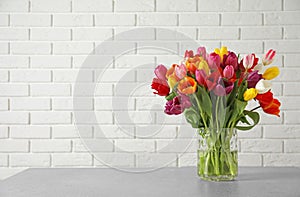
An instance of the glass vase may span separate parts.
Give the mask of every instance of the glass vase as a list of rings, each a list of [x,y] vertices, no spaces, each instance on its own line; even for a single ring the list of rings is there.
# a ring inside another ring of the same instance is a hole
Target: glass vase
[[[238,173],[237,144],[237,133],[236,129],[232,128],[223,128],[221,129],[205,129],[199,130],[200,137],[199,141],[198,158],[198,174],[202,179],[212,181],[227,181],[232,180],[236,177]]]

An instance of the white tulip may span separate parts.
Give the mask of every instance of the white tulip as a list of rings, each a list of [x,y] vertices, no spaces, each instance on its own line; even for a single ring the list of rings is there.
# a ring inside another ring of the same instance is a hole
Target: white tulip
[[[267,92],[271,89],[272,85],[272,84],[271,82],[267,80],[261,79],[261,80],[257,82],[259,83],[257,83],[255,88],[257,89],[258,93],[259,94],[263,94]]]

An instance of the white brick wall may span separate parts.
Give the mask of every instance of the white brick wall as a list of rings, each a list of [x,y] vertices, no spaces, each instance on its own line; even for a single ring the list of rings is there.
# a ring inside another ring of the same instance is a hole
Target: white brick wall
[[[0,168],[17,169],[24,167],[101,167],[105,166],[96,157],[100,158],[106,163],[114,166],[131,167],[147,167],[196,165],[196,154],[197,144],[194,130],[182,120],[182,116],[170,117],[163,114],[164,100],[154,96],[149,88],[155,65],[161,63],[169,65],[179,60],[177,53],[182,56],[184,50],[192,46],[186,36],[211,50],[222,45],[227,45],[231,50],[243,53],[253,52],[262,54],[270,48],[276,49],[278,53],[276,64],[281,67],[281,74],[274,84],[275,92],[282,102],[281,119],[262,114],[260,125],[248,132],[239,132],[240,156],[240,166],[300,166],[300,110],[299,106],[300,96],[299,90],[300,76],[300,0],[230,0],[226,1],[184,0],[15,0],[0,0]],[[78,71],[85,77],[79,79],[82,91],[74,113],[73,98]],[[144,29],[138,34],[125,35],[127,31],[139,27],[153,27],[157,29]],[[101,80],[98,75],[105,59],[111,62]],[[78,137],[84,138],[89,147],[97,151],[93,157]],[[90,86],[96,82],[100,82],[93,93]],[[121,51],[132,49],[125,54],[119,57]],[[75,112],[80,118],[75,126]],[[93,119],[93,110],[95,110],[97,120]],[[166,46],[170,51],[160,49]],[[86,67],[80,71],[83,62]],[[123,76],[122,83],[117,83]],[[112,139],[109,143],[104,138]],[[162,30],[163,27],[173,31]],[[186,153],[182,154],[186,147]]]

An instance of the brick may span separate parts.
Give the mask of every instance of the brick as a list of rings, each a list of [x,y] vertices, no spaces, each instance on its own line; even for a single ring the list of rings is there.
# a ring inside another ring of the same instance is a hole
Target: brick
[[[11,46],[11,53],[14,54],[28,54],[32,55],[37,54],[35,55],[44,54],[50,54],[51,52],[51,44],[49,43],[27,42],[20,42],[16,43],[11,43],[10,48]]]
[[[10,137],[13,138],[25,138],[29,139],[38,138],[50,138],[50,127],[48,126],[38,126],[29,125],[25,126],[11,126],[10,129]]]
[[[10,157],[10,166],[15,167],[49,167],[50,165],[50,155],[46,154],[11,154]]]
[[[260,110],[256,110],[259,112],[260,116],[260,124],[263,125],[279,125],[283,124],[283,116],[282,111],[279,115],[281,116],[279,117],[269,114],[264,113],[260,108]]]
[[[24,67],[28,67],[29,63],[29,58],[25,56],[0,56],[0,67],[3,68],[15,68]]]
[[[133,11],[140,12],[150,11],[154,11],[154,6],[155,8],[154,1],[155,0],[116,0],[115,3],[115,11],[120,12],[129,12]]]
[[[134,99],[132,99],[125,97],[102,97],[95,99],[95,110],[113,110],[111,111],[120,110],[134,110]]]
[[[229,49],[229,50],[234,51],[237,53],[246,53],[244,54],[253,53],[262,53],[263,51],[263,43],[260,41],[225,41],[221,43],[223,44],[221,45],[226,46],[230,46]]]
[[[105,61],[106,62],[110,62],[111,59],[112,61],[112,56],[109,55],[118,55],[122,54],[126,51],[128,51],[128,54],[131,54],[135,52],[132,50],[135,50],[136,46],[134,42],[113,41],[104,41],[100,43],[96,43],[95,53],[98,54],[102,55],[100,56],[94,56],[95,59],[103,58]],[[93,57],[89,56],[89,59],[91,59],[91,63],[96,63],[94,62],[93,61]],[[104,58],[109,58],[109,59],[108,61],[107,59]],[[94,66],[95,68],[95,65]]]
[[[141,125],[137,125],[136,128],[136,137],[139,138],[143,138],[147,139],[151,138],[158,139],[172,139],[176,138],[176,126],[172,125],[165,125],[161,126],[153,125],[149,125],[145,126]]]
[[[296,82],[294,83],[285,83],[284,86],[283,91],[283,95],[288,96],[300,96],[300,92],[296,91],[295,91],[299,86],[300,85]]]
[[[155,29],[153,28],[138,28],[140,27],[135,28],[131,28],[119,27],[120,28],[115,28],[115,40],[120,41],[118,40],[135,41],[142,41],[151,40],[155,40]]]
[[[9,72],[5,70],[0,70],[0,82],[8,82],[9,78]]]
[[[176,26],[177,24],[177,15],[175,14],[160,14],[154,13],[156,14],[150,13],[139,13],[137,17],[137,24],[140,26]]]
[[[73,12],[111,12],[112,10],[112,1],[102,0],[84,0],[86,1],[78,0],[73,0]]]
[[[300,13],[298,12],[275,12],[273,13],[266,13],[265,16],[265,24],[268,25],[287,25],[300,24]]]
[[[101,83],[99,86],[98,84],[95,88],[95,83],[94,85],[89,83],[77,83],[76,85],[76,89],[78,89],[75,94],[77,96],[112,96],[113,89],[112,84]]]
[[[250,13],[244,12],[246,13],[241,13],[235,12],[237,13],[223,13],[221,19],[221,25],[237,26],[235,25],[241,26],[260,25],[262,25],[262,14],[258,13]]]
[[[300,106],[298,105],[300,101],[300,97],[293,96],[290,96],[286,97],[280,97],[279,99],[281,103],[281,110],[299,110],[300,108]]]
[[[16,152],[28,152],[29,149],[28,140],[19,140],[5,139],[1,139],[0,142],[0,152],[7,152],[11,153]]]
[[[11,70],[10,73],[10,81],[15,82],[50,82],[51,80],[51,72],[46,70],[23,70],[17,69],[19,70]]]
[[[195,153],[185,153],[178,156],[178,167],[191,166],[197,166],[197,160],[198,162],[197,154]]]
[[[151,64],[155,64],[155,59],[153,56],[139,55],[141,56],[133,55],[124,55],[122,56],[121,56],[115,60],[115,67],[118,68],[119,72],[122,72],[123,69],[124,68],[126,68],[125,72],[124,70],[123,73],[125,74],[127,69],[132,69],[133,68],[138,67],[140,63],[137,62],[144,62],[141,64],[146,64],[144,63]],[[132,72],[132,70],[130,73],[131,77]],[[120,79],[120,76],[117,78]]]
[[[69,0],[52,0],[51,2],[47,0],[32,0],[31,3],[31,11],[34,12],[70,12],[71,10],[71,1]]]
[[[32,56],[30,57],[30,61],[31,67],[36,68],[70,68],[71,66],[71,57],[69,56],[61,56],[63,55],[56,56],[48,56],[41,55],[37,56]]]
[[[280,27],[242,27],[241,30],[241,39],[246,40],[257,40],[262,39],[266,40],[275,39],[281,39],[282,37],[282,28]]]
[[[11,98],[10,101],[10,109],[13,110],[50,110],[50,99],[46,98],[32,98],[26,97],[28,98],[21,97],[23,98]]]
[[[101,71],[101,75],[103,73],[104,74],[98,79],[102,81],[100,82],[115,82],[119,83],[126,82],[133,82],[135,79],[135,74],[134,70],[130,69],[107,69],[103,72],[103,71]],[[96,75],[97,77],[97,74]]]
[[[30,3],[26,0],[22,1],[18,1],[14,0],[16,1],[6,0],[2,0],[0,3],[0,12],[28,12],[29,4]]]
[[[75,119],[77,124],[91,125],[92,124],[112,124],[113,122],[113,116],[112,112],[104,111],[98,111],[94,112],[88,111],[79,111],[75,112]]]
[[[179,125],[186,124],[186,120],[184,116],[183,115],[171,116],[168,115],[163,112],[163,109],[160,110],[162,111],[157,111],[156,114],[156,123],[161,124],[172,125],[176,124]]]
[[[176,41],[180,40],[184,40],[197,39],[196,37],[196,33],[197,29],[192,27],[186,27],[182,28],[182,27],[177,28],[169,27],[166,29],[157,29],[156,32],[156,36],[157,40],[176,40]]]
[[[33,139],[35,140],[31,140],[31,148],[32,152],[70,152],[71,150],[71,142],[70,140],[60,139],[54,139],[50,140],[44,139],[38,140],[40,139]]]
[[[194,139],[159,139],[161,140],[157,140],[156,143],[157,152],[162,153],[180,153],[191,152],[195,153],[197,150],[198,145],[198,141]]]
[[[167,153],[163,154],[159,153],[152,153],[148,154],[137,154],[136,159],[137,168],[138,167],[156,168],[165,167],[176,167],[177,165],[177,155],[175,154]]]
[[[263,155],[264,166],[299,166],[300,164],[300,154],[267,154]]]
[[[73,39],[76,40],[80,41],[87,40],[93,41],[98,40],[96,41],[103,40],[108,40],[112,39],[113,33],[112,29],[108,28],[79,28],[73,30]]]
[[[116,139],[115,142],[116,151],[119,152],[154,152],[155,144],[154,145],[154,140],[144,139]]]
[[[69,84],[57,84],[59,83],[54,84],[50,84],[44,83],[46,84],[31,84],[30,87],[30,94],[33,96],[69,96],[71,93],[71,89]]]
[[[34,124],[66,124],[71,123],[71,113],[69,112],[32,112],[31,115],[31,123]]]
[[[0,139],[7,138],[8,138],[8,127],[4,126],[1,126],[0,129]]]
[[[261,138],[262,136],[262,128],[261,126],[257,126],[248,131],[238,131],[238,138],[242,139],[257,138]]]
[[[249,1],[245,0],[241,0],[241,11],[281,11],[282,9],[282,5],[280,0],[255,0]]]
[[[54,26],[65,27],[77,27],[92,26],[93,24],[93,18],[91,14],[58,14],[53,16],[53,24]]]
[[[0,43],[0,54],[8,54],[9,52],[9,44],[7,43]]]
[[[80,138],[78,137],[85,138],[91,138],[93,135],[93,131],[91,126],[82,126],[76,125],[78,126],[72,125],[58,125],[56,126],[52,126],[52,137],[55,138],[67,139],[74,138]]]
[[[260,154],[250,153],[239,153],[238,158],[238,165],[241,166],[262,166],[262,156]]]
[[[183,13],[184,14],[179,15],[179,25],[184,26],[204,25],[208,26],[219,25],[219,14],[203,13],[191,13],[187,14]]]
[[[0,167],[7,167],[8,165],[8,155],[1,154],[0,157]]]
[[[281,53],[295,53],[300,52],[300,50],[297,46],[300,42],[299,40],[283,40],[279,41],[266,41],[265,44],[265,48],[272,48],[276,49],[276,52]]]
[[[284,143],[284,151],[288,153],[300,153],[300,140],[298,139],[288,139],[290,140],[285,140]]]
[[[211,1],[199,0],[198,5],[198,10],[201,11],[207,11],[218,12],[218,11],[222,12],[239,11],[239,1],[237,0],[230,0],[223,2],[225,1],[219,0]]]
[[[169,0],[157,0],[156,3],[156,9],[157,11],[168,12],[195,12],[196,10],[196,0],[179,0],[175,1]]]
[[[112,140],[104,139],[86,139],[82,140],[81,139],[77,140],[73,140],[74,151],[77,152],[93,152],[91,153],[98,152],[112,152],[114,148],[114,145]]]
[[[287,69],[281,69],[281,71],[280,78],[276,79],[279,81],[285,81],[289,82],[289,81],[293,82],[297,82],[300,76],[300,70],[295,68],[291,68]]]
[[[154,122],[154,114],[152,113],[140,111],[115,111],[115,121],[116,121],[120,124],[150,124]]]
[[[28,40],[29,38],[29,33],[28,29],[22,28],[0,28],[0,33],[1,35],[0,40],[6,40],[15,41]]]
[[[94,165],[97,166],[104,166],[121,167],[134,167],[134,163],[135,159],[134,154],[128,153],[95,153],[94,161]]]
[[[70,29],[58,28],[32,28],[30,34],[31,32],[31,40],[38,41],[66,41],[71,40],[71,31]]]
[[[297,111],[286,111],[285,113],[284,111],[285,119],[285,123],[288,124],[298,124],[300,123],[300,119],[299,112]]]
[[[182,139],[186,138],[188,139],[197,138],[198,134],[197,129],[194,128],[193,129],[191,125],[187,124],[185,125],[176,126],[178,127],[177,136],[177,138],[184,138]]]
[[[1,89],[0,94],[2,96],[27,96],[28,94],[28,85],[22,84],[0,84],[0,91]]]
[[[300,26],[288,26],[284,27],[284,38],[287,39],[300,39]]]
[[[89,153],[78,153],[70,154],[63,153],[59,154],[53,154],[52,158],[52,162],[54,166],[77,166],[75,167],[82,166],[91,166],[92,164],[92,155]]]
[[[8,109],[8,104],[9,106],[8,102],[8,99],[6,98],[0,98],[0,110],[7,111]]]
[[[72,82],[72,83],[77,81],[78,82],[92,82],[93,80],[93,71],[91,70],[83,70],[74,69],[70,70],[57,70],[53,71],[53,81],[56,82]],[[78,74],[80,71],[81,76],[82,77],[78,78]]]
[[[89,42],[59,42],[53,44],[53,53],[56,54],[88,54],[92,52],[93,48],[93,43]]]
[[[280,140],[270,140],[260,139],[262,140],[254,139],[244,139],[246,140],[241,140],[241,148],[242,152],[252,152],[261,153],[272,152],[270,153],[282,152],[282,141]]]
[[[135,131],[134,126],[122,125],[102,125],[99,127],[94,127],[94,137],[97,138],[116,139],[131,139],[135,137],[134,129]]]
[[[35,14],[31,13],[29,14],[14,14],[10,15],[10,22],[11,26],[22,27],[29,27],[27,26],[34,27],[41,27],[50,26],[51,24],[51,18],[50,14]]]
[[[163,108],[164,108],[165,102],[165,98],[161,97],[154,97],[150,98],[142,97],[139,98],[140,97],[136,98],[136,106],[137,110],[155,110],[155,109],[159,110]]]
[[[284,58],[284,67],[298,67],[297,61],[298,63],[300,60],[300,55],[298,54],[286,54]]]
[[[92,110],[93,108],[93,99],[91,98],[84,98],[86,97],[80,98],[75,98],[69,97],[71,98],[53,98],[52,101],[52,109],[55,110],[72,110],[70,111],[77,110]],[[76,105],[74,106],[73,102],[76,102]]]
[[[300,129],[298,125],[267,125],[269,126],[264,126],[264,137],[267,138],[276,138],[280,139],[285,138],[300,138]]]
[[[0,123],[5,124],[28,124],[29,116],[30,115],[26,112],[0,112]]]
[[[200,39],[217,40],[221,39],[232,40],[237,40],[239,37],[239,30],[238,28],[226,27],[216,27],[209,28],[201,27],[198,32],[199,38]]]
[[[134,26],[136,22],[135,21],[135,14],[123,13],[103,13],[99,14],[96,14],[95,17],[95,25],[98,26]],[[106,2],[108,2],[107,0]]]
[[[286,10],[295,11],[300,10],[300,5],[298,0],[285,0],[284,3],[284,10]]]
[[[9,22],[8,15],[4,14],[1,14],[0,17],[0,24],[1,28],[3,26],[8,26],[9,24]]]

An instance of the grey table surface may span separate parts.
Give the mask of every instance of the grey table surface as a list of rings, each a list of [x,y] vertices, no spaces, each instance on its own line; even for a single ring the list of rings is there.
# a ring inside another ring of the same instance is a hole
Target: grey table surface
[[[3,197],[61,197],[103,197],[151,197],[206,197],[285,197],[300,197],[300,168],[285,168],[281,167],[275,168],[240,168],[237,180],[226,182],[209,182],[200,180],[196,173],[196,168],[192,167],[185,167],[183,168],[164,168],[156,171],[145,173],[135,173],[123,172],[112,169],[50,169],[29,169],[17,175],[0,182],[0,196]]]

